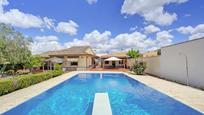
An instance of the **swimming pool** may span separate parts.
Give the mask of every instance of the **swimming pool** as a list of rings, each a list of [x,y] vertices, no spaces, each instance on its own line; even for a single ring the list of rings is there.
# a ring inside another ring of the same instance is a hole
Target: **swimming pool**
[[[137,81],[129,77],[124,74],[108,73],[81,73],[48,90],[33,98],[4,113],[6,115],[91,115],[93,106],[94,97],[95,93],[100,93],[107,92],[109,96],[112,111],[113,115],[203,115],[199,112],[163,94]]]

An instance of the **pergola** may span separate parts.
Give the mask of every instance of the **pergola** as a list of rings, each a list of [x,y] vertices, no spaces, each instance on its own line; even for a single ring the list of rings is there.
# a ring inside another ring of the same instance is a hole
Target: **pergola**
[[[59,64],[64,62],[64,59],[56,57],[52,57],[54,58],[50,58],[44,61],[47,63],[47,68],[50,70],[53,68],[51,67],[55,68],[55,64]]]

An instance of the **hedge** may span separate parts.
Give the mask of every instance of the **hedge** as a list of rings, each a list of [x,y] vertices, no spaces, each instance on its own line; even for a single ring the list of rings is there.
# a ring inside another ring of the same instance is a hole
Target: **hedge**
[[[12,78],[4,79],[0,79],[0,96],[6,94],[7,94],[19,89],[25,88],[32,85],[49,79],[60,75],[64,72],[63,71],[57,70],[52,70],[54,71],[49,71],[41,73],[26,75],[16,77]]]
[[[14,91],[15,89],[13,87],[13,83],[12,79],[3,79],[5,80],[0,80],[0,95],[3,95]]]

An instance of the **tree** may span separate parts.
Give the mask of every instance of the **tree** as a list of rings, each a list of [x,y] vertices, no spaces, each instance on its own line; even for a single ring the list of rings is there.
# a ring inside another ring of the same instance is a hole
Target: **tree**
[[[13,70],[14,68],[14,66],[18,64],[22,64],[23,65],[29,62],[29,59],[31,55],[31,51],[29,49],[29,45],[32,39],[24,37],[22,34],[16,31],[12,28],[9,26],[4,24],[0,24],[0,65],[5,65],[5,63],[10,64]]]
[[[43,66],[44,64],[44,59],[38,55],[32,55],[29,60],[29,61],[25,66],[31,69],[31,72],[34,68],[38,68]]]
[[[5,40],[1,39],[1,36],[0,39],[0,64],[2,64],[6,63],[6,58],[5,60],[3,49],[4,49],[6,44],[5,45]]]
[[[54,70],[59,70],[57,71],[62,70],[62,68],[60,64],[55,64],[55,66]]]
[[[138,50],[137,51],[133,49],[132,49],[128,51],[127,55],[131,58],[136,58],[140,57],[140,54]]]

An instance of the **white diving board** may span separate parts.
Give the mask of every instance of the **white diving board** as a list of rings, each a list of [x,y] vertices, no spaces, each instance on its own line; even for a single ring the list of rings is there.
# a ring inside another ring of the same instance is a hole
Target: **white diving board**
[[[95,95],[93,107],[92,115],[112,115],[112,113],[109,99],[108,94],[109,93],[95,93]]]

